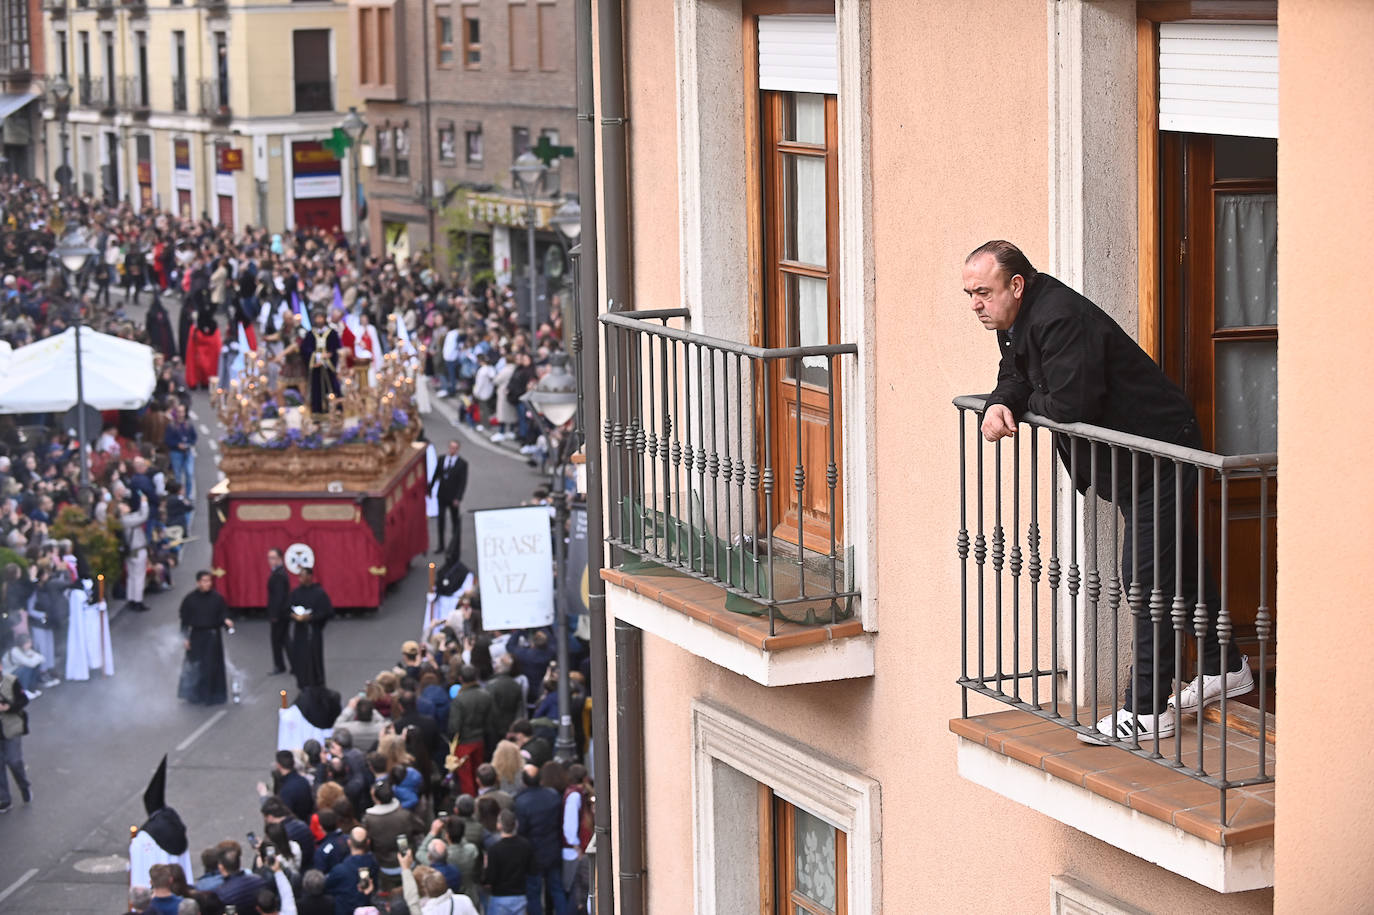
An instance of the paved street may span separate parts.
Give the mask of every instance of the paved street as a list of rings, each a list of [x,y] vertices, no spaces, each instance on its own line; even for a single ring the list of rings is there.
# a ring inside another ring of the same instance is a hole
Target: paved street
[[[8,913],[110,913],[123,910],[128,880],[124,866],[130,827],[144,822],[141,794],[162,753],[169,753],[168,801],[187,823],[193,862],[203,847],[252,829],[262,833],[253,784],[266,779],[274,749],[279,689],[294,697],[294,682],[287,676],[271,677],[267,624],[260,618],[242,620],[226,644],[231,676],[241,681],[243,702],[209,709],[187,705],[174,698],[182,649],[176,621],[179,600],[193,584],[193,570],[211,565],[203,494],[216,482],[213,417],[205,393],[196,393],[194,407],[201,433],[197,462],[199,506],[175,591],[149,596],[150,613],[117,613],[112,623],[116,673],[113,678],[60,684],[30,705],[31,734],[23,744],[36,799],[0,818],[0,911]],[[401,641],[417,636],[424,605],[427,559],[415,561],[408,577],[393,588],[379,612],[335,620],[326,631],[326,667],[330,686],[347,696],[378,670],[395,662]],[[511,505],[529,496],[542,478],[520,458],[464,431],[464,453],[471,465],[466,509]],[[425,420],[429,437],[441,447],[454,433],[446,407]],[[471,515],[465,515],[464,560],[473,566]],[[168,305],[174,322],[177,306]]]

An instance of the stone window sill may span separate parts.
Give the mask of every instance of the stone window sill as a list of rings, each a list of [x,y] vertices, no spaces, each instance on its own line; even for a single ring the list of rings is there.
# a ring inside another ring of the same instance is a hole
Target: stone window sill
[[[615,616],[686,650],[769,687],[872,676],[874,671],[874,634],[865,632],[857,619],[810,626],[778,620],[770,634],[768,620],[726,610],[726,591],[715,585],[677,573],[640,574],[605,568],[601,576],[609,584],[608,607]]]

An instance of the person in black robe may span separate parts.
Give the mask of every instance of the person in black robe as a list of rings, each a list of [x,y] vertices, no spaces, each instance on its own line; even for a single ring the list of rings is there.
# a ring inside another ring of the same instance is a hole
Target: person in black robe
[[[186,652],[177,696],[194,704],[214,705],[227,702],[227,682],[223,640],[223,630],[233,630],[233,622],[228,615],[228,607],[223,597],[213,590],[214,576],[209,570],[201,570],[196,575],[197,588],[183,599],[180,609],[180,620]]]
[[[146,327],[149,343],[166,358],[170,358],[178,353],[177,345],[167,312],[158,297],[154,296],[148,311],[146,321]]]
[[[190,339],[191,330],[194,325],[197,306],[194,297],[189,294],[183,298],[178,321],[178,351],[183,360],[185,360]]]
[[[179,856],[188,850],[187,830],[175,809],[167,805],[165,799],[165,790],[167,774],[167,756],[164,755],[143,796],[144,805],[148,818],[139,831],[148,834],[164,852],[172,856]]]
[[[291,660],[299,689],[326,685],[323,646],[323,629],[333,614],[332,604],[324,589],[315,581],[313,567],[302,562],[299,571],[300,584],[291,592],[288,601],[293,622],[291,640]]]
[[[328,394],[338,396],[340,392],[338,364],[341,341],[338,333],[328,326],[323,311],[316,311],[312,317],[313,327],[301,339],[300,350],[308,371],[310,405],[312,413],[321,414],[329,409]]]

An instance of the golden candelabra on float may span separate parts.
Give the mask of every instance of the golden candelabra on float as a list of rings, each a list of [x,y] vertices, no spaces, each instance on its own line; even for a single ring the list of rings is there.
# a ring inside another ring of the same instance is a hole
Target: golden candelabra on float
[[[248,369],[226,387],[213,380],[213,402],[222,429],[220,467],[233,489],[319,489],[321,480],[355,489],[386,477],[395,463],[409,456],[421,428],[415,397],[417,365],[423,365],[424,347],[413,358],[393,351],[377,360],[371,384],[360,373],[339,372],[340,395],[328,394],[325,413],[312,414],[305,403],[309,392],[269,379],[267,361],[254,353],[248,354]]]

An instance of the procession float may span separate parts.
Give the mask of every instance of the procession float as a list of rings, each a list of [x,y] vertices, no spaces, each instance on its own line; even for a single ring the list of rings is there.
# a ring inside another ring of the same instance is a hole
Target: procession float
[[[426,447],[420,440],[421,424],[415,396],[417,358],[397,351],[335,371],[329,357],[342,358],[320,346],[312,357],[307,378],[292,378],[250,352],[234,378],[213,386],[213,399],[223,433],[219,443],[219,465],[224,477],[209,493],[210,531],[218,589],[232,608],[262,608],[266,605],[267,550],[282,549],[294,588],[301,558],[312,557],[316,576],[338,608],[377,608],[388,586],[406,576],[411,561],[427,549],[426,490]]]

